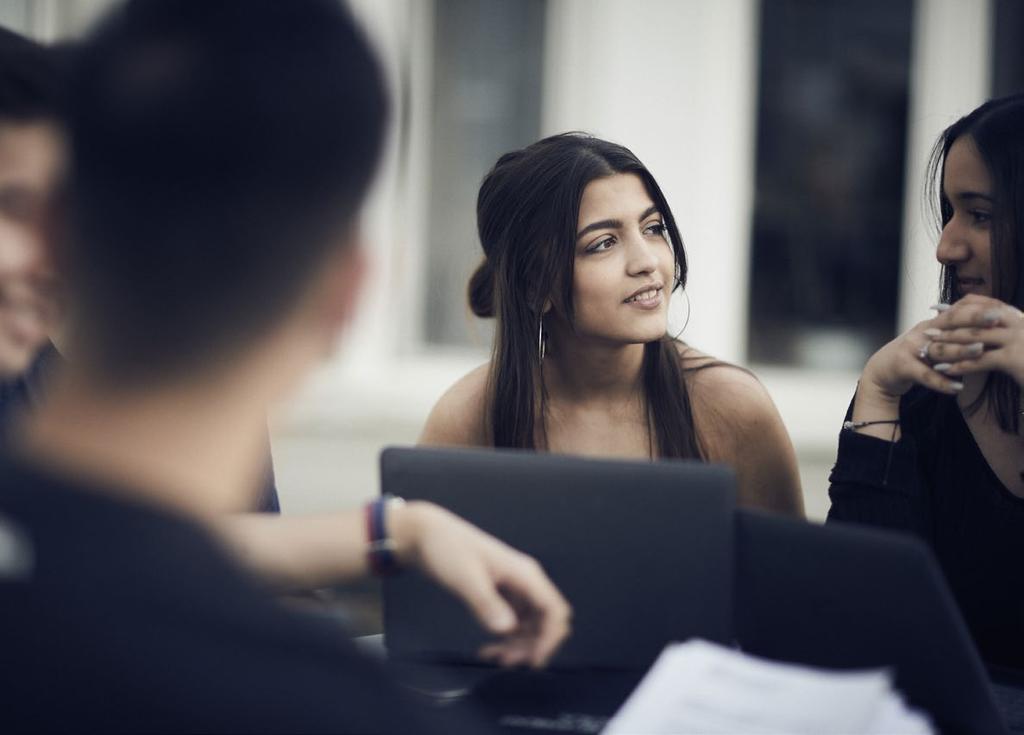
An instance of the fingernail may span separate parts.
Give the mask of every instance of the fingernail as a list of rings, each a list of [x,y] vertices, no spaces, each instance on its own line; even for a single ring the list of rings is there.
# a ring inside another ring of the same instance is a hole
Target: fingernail
[[[950,304],[939,303],[931,306],[929,308],[937,312],[942,312],[946,311],[950,308]]]
[[[1000,319],[1001,315],[1000,311],[997,309],[991,309],[984,312],[982,316],[983,320],[988,323],[995,323]]]
[[[948,371],[952,367],[952,363],[939,363],[932,366],[935,371],[942,373]]]
[[[936,338],[942,336],[942,330],[937,328],[931,328],[924,330],[923,334],[931,338]]]
[[[951,381],[948,385],[952,390],[959,391],[964,388],[964,383],[957,381]]]
[[[984,348],[984,343],[979,342],[969,344],[966,348],[966,352],[971,355],[979,355],[983,352]]]

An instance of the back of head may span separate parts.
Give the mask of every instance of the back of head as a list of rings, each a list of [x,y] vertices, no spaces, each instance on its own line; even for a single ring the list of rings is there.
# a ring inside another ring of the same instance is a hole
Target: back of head
[[[59,116],[61,88],[57,62],[52,52],[41,45],[0,26],[0,124],[12,123],[25,123],[54,120]]]
[[[119,383],[159,380],[238,354],[272,329],[298,301],[327,252],[342,243],[358,214],[382,145],[386,101],[380,69],[365,39],[338,0],[184,0],[136,0],[113,12],[78,49],[70,83],[68,120],[72,151],[70,187],[73,240],[64,252],[77,338],[91,370]]]

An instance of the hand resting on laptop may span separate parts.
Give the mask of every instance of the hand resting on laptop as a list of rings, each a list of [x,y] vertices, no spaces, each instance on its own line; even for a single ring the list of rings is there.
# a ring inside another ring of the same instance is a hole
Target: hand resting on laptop
[[[481,657],[508,666],[527,664],[536,667],[543,666],[569,634],[571,611],[569,605],[536,561],[433,503],[411,502],[390,511],[388,520],[401,564],[415,566],[460,598],[470,609],[484,628],[499,636],[499,640],[484,646],[480,651]]]
[[[533,558],[516,550],[432,502],[414,501],[387,507],[386,525],[398,565],[415,568],[462,600],[484,629],[500,638],[480,651],[481,656],[505,666],[522,665],[543,666],[569,634],[570,605]],[[279,590],[310,589],[358,578],[369,573],[365,513],[353,510],[314,516],[277,516],[259,513],[223,516],[211,522],[239,560]]]

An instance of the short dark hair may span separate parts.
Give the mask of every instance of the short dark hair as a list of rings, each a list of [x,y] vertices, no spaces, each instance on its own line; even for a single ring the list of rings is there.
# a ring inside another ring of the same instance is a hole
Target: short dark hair
[[[45,120],[58,120],[60,113],[61,81],[57,59],[53,50],[0,26],[0,123],[14,122],[23,123]]]
[[[112,12],[76,50],[68,92],[68,124],[72,154],[69,186],[72,241],[64,252],[76,332],[84,357],[96,372],[118,382],[160,380],[236,354],[265,334],[295,305],[316,269],[356,219],[380,154],[387,103],[381,70],[365,38],[339,0],[135,0]]]

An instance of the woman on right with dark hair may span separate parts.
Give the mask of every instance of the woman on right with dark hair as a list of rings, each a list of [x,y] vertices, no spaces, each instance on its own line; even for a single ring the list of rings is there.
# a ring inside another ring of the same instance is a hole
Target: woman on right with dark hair
[[[935,146],[929,171],[942,226],[936,257],[942,265],[941,298],[935,318],[923,321],[875,353],[866,364],[840,437],[837,461],[831,476],[829,521],[850,521],[910,531],[924,538],[935,552],[982,655],[992,665],[1024,668],[1024,444],[1021,393],[1024,382],[1024,167],[1024,94],[987,102],[946,129]]]

